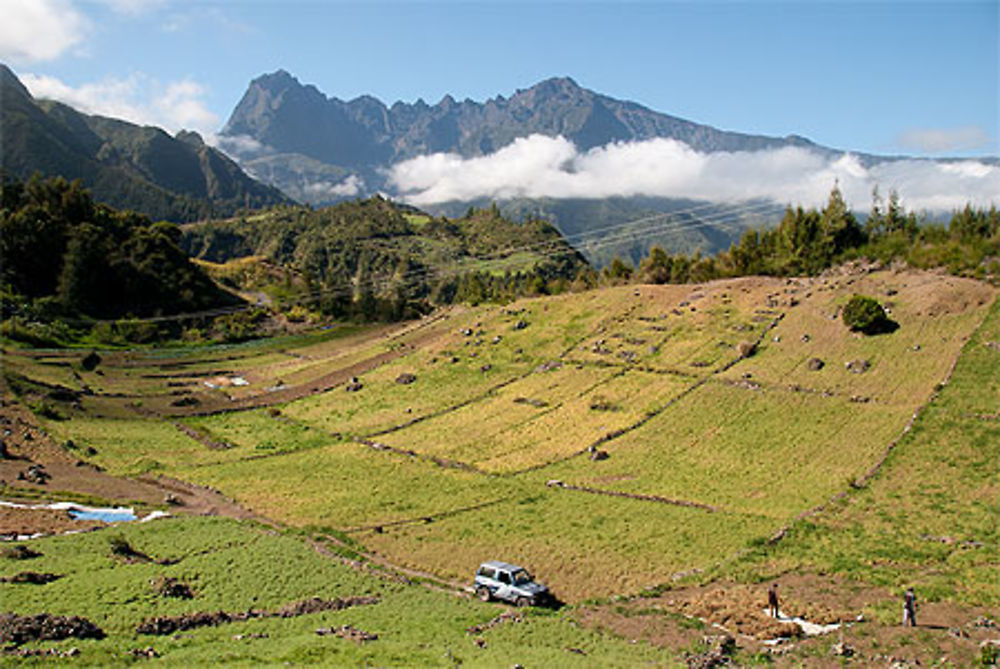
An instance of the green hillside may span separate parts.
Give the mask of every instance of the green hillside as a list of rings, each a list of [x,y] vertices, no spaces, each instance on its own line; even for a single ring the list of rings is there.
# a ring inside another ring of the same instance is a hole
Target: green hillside
[[[241,300],[217,287],[179,248],[180,230],[169,222],[155,222],[134,212],[120,212],[94,202],[89,192],[75,182],[71,184],[60,178],[42,179],[35,177],[24,183],[4,180],[0,187],[0,284],[4,296],[3,317],[8,335],[33,323],[55,323],[57,327],[82,319],[111,319],[125,317],[149,317],[239,305]]]
[[[0,96],[3,102],[0,164],[9,176],[25,180],[37,172],[43,176],[79,180],[92,191],[96,200],[120,209],[134,210],[157,220],[186,221],[230,215],[243,208],[255,208],[291,201],[278,190],[254,181],[222,153],[206,145],[196,133],[184,132],[172,137],[159,128],[139,126],[119,120],[83,114],[65,104],[49,101],[36,101],[8,67],[0,63]]]
[[[375,197],[314,210],[307,207],[279,207],[250,216],[185,225],[181,245],[192,258],[221,264],[249,257],[264,258],[273,265],[293,272],[307,290],[306,304],[330,315],[394,318],[426,311],[430,305],[463,302],[499,301],[565,287],[588,266],[549,223],[537,220],[515,223],[504,219],[496,208],[471,209],[463,216],[451,219],[431,217],[416,210]],[[263,286],[276,299],[281,299],[282,286]]]
[[[915,583],[926,606],[972,619],[995,600],[994,480],[985,464],[995,459],[995,379],[1000,377],[997,290],[985,283],[928,272],[877,270],[855,263],[812,279],[742,278],[693,285],[629,286],[518,301],[504,306],[452,307],[420,321],[181,351],[103,352],[97,369],[81,367],[82,352],[6,351],[5,379],[24,401],[40,406],[44,429],[76,457],[114,475],[186,481],[221,494],[293,533],[281,541],[216,521],[161,521],[125,530],[130,540],[157,559],[193,554],[173,567],[101,572],[109,588],[126,588],[130,608],[113,609],[81,575],[101,553],[105,533],[45,540],[51,565],[71,578],[18,603],[13,610],[87,613],[110,628],[110,639],[86,645],[93,662],[147,641],[129,630],[160,607],[141,585],[158,573],[181,576],[203,594],[168,611],[270,609],[312,594],[324,597],[377,593],[380,604],[284,621],[264,619],[193,631],[184,641],[153,644],[176,664],[197,652],[213,658],[233,635],[268,634],[269,642],[229,649],[227,657],[255,662],[324,661],[448,664],[454,656],[475,664],[525,662],[628,664],[679,661],[711,616],[684,609],[685,587],[755,588],[762,579],[811,577],[827,589],[846,578],[863,590],[849,610],[871,622],[849,632],[852,643],[889,642],[897,604],[889,589]],[[500,558],[528,566],[570,606],[484,633],[485,646],[458,630],[503,610],[410,586],[372,583],[368,576],[304,549],[294,536],[307,536],[371,569],[422,576],[436,588],[461,588],[481,560]],[[900,327],[891,333],[869,336],[850,331],[837,312],[854,293],[876,296]],[[379,642],[323,645],[311,630],[336,624],[379,633]],[[892,646],[923,658],[946,646],[946,627],[924,633],[919,647]],[[234,574],[251,574],[238,589],[210,561],[247,542],[261,544],[225,562]],[[803,655],[789,654],[791,665],[833,644],[828,638],[801,643]],[[287,553],[260,567],[246,563],[279,548]],[[971,641],[948,651],[968,660],[977,649]],[[274,588],[259,579],[287,561]],[[657,640],[652,628],[678,630],[674,641]],[[186,540],[175,546],[168,537],[185,526]],[[750,659],[752,631],[739,641]]]

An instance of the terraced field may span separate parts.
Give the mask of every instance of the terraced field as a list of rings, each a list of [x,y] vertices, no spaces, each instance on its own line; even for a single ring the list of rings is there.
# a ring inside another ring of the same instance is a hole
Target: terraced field
[[[18,378],[83,392],[75,403],[55,403],[67,420],[48,420],[47,429],[86,459],[121,475],[162,474],[215,488],[258,514],[294,526],[316,526],[347,533],[392,562],[461,583],[480,560],[499,557],[528,564],[569,601],[636,591],[728,560],[862,480],[947,376],[963,345],[981,323],[996,292],[985,284],[927,273],[846,271],[815,280],[738,279],[702,285],[625,287],[446,312],[408,327],[345,331],[211,350],[107,353],[93,372],[80,368],[80,354],[11,352],[9,370]],[[853,292],[874,295],[885,302],[900,328],[891,334],[869,337],[848,332],[836,314]]]

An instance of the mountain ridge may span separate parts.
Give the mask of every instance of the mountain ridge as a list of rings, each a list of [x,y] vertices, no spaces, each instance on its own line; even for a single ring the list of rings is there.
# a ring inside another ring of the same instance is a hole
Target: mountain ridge
[[[468,157],[494,152],[518,138],[532,134],[563,135],[584,151],[616,141],[640,141],[662,136],[677,139],[699,151],[733,151],[802,146],[821,152],[835,152],[794,134],[783,138],[721,130],[655,111],[635,102],[620,100],[583,88],[569,76],[548,78],[507,98],[501,95],[479,102],[469,99],[458,102],[449,94],[433,106],[420,99],[411,104],[397,100],[390,106],[367,94],[346,101],[324,95],[314,84],[303,84],[284,69],[254,78],[220,134],[228,137],[246,135],[280,152],[293,152],[344,167],[363,170],[375,164],[389,164],[428,153],[453,152]]]
[[[259,183],[246,174],[235,161],[220,151],[207,145],[197,133],[183,130],[172,137],[160,128],[137,125],[123,120],[83,113],[66,104],[49,100],[36,100],[8,66],[0,63],[0,98],[3,102],[2,133],[4,140],[0,149],[0,164],[12,177],[26,179],[36,172],[46,176],[61,176],[69,180],[80,179],[93,193],[96,199],[118,208],[139,211],[153,218],[177,222],[195,220],[213,215],[229,215],[244,206],[256,207],[289,202],[289,198],[274,187]]]

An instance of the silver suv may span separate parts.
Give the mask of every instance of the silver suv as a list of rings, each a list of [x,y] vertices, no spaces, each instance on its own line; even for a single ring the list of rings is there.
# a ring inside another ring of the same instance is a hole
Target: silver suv
[[[513,603],[519,606],[534,606],[548,604],[552,599],[547,587],[534,581],[529,572],[522,567],[498,561],[490,561],[481,564],[474,579],[475,594],[483,601],[498,599]]]

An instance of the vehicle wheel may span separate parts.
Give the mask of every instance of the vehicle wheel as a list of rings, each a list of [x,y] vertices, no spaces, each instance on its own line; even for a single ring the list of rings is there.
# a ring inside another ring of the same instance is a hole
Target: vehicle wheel
[[[484,586],[479,586],[476,590],[477,597],[484,602],[489,602],[492,598],[490,590]]]
[[[521,607],[527,607],[531,605],[531,600],[527,597],[522,597],[516,598],[516,606]]]

